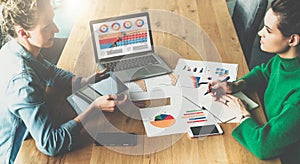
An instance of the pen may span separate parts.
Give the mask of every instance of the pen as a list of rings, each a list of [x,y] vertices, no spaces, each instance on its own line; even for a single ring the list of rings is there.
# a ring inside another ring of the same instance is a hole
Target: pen
[[[199,108],[203,110],[206,110],[208,112],[222,123],[224,123],[224,122],[211,112],[206,108],[203,106],[202,107],[197,104],[185,96],[181,96]]]
[[[202,82],[198,83],[198,86],[202,84],[208,84],[208,82]]]
[[[225,82],[229,80],[230,78],[230,76],[228,76],[224,79],[220,81],[223,82]],[[205,92],[204,95],[206,95],[211,92],[212,88],[210,88],[210,91]]]
[[[88,87],[101,96],[103,96],[100,92],[92,87],[91,84],[88,84]]]
[[[89,88],[95,92],[95,93],[99,95],[96,96],[100,97],[98,96],[102,96],[104,95],[97,90],[93,88],[91,84],[88,84],[88,88]],[[116,94],[118,95],[116,101],[117,100],[120,101],[118,100],[123,100],[124,98],[124,94]],[[115,100],[114,98],[108,98],[108,100]]]
[[[236,119],[236,117],[232,117],[234,118],[229,119],[226,121],[223,122],[226,123],[235,119]]]

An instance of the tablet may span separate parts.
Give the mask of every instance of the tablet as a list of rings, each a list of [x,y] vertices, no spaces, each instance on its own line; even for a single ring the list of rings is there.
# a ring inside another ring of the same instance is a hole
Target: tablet
[[[137,135],[134,133],[130,133],[112,132],[101,132],[96,134],[95,144],[98,146],[133,146],[137,144]]]

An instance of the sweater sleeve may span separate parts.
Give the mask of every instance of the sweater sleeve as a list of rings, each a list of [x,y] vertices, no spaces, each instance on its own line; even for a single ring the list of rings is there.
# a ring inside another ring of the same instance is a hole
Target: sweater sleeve
[[[298,106],[291,104],[286,104],[283,108],[282,112],[278,115],[269,120],[265,125],[261,126],[257,123],[251,118],[248,119],[241,123],[232,133],[233,137],[251,152],[255,155],[260,159],[267,159],[280,156],[285,150],[288,146],[299,141],[300,137],[300,110]]]
[[[71,91],[72,87],[72,80],[73,76],[75,76],[74,74],[68,71],[66,71],[62,69],[58,68],[53,64],[45,60],[46,67],[47,67],[50,72],[51,76],[51,81],[50,86],[58,87],[68,91]]]
[[[272,64],[274,61],[274,56],[267,64],[263,64],[259,66],[254,67],[250,72],[243,77],[241,79],[245,80],[247,85],[247,89],[252,90],[259,90],[257,89],[265,88],[268,82],[270,75]]]

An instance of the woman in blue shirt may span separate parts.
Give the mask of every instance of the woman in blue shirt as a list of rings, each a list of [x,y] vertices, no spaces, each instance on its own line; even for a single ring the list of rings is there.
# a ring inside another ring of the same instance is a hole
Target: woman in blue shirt
[[[45,103],[47,86],[58,87],[64,90],[72,91],[72,85],[83,86],[95,80],[101,80],[105,75],[105,71],[97,73],[87,78],[77,77],[71,73],[58,68],[54,65],[43,59],[40,53],[41,48],[47,48],[53,46],[54,34],[58,32],[58,28],[53,21],[54,13],[49,0],[4,0],[3,3],[3,21],[0,28],[14,38],[2,47],[0,54],[0,78],[1,76],[0,88],[0,162],[9,163],[13,163],[24,139],[29,132],[33,138],[39,150],[48,155],[52,156],[62,152],[70,151],[79,139],[81,127],[79,124],[87,119],[87,115],[93,111],[99,109],[110,112],[114,111],[116,105],[120,104],[124,101],[117,101],[117,95],[110,95],[102,96],[95,100],[84,112],[73,119],[59,126],[53,124],[53,120],[49,117],[49,110]]]

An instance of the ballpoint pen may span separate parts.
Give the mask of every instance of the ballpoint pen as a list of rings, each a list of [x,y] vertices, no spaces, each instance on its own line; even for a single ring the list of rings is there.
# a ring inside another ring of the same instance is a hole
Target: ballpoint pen
[[[230,76],[228,76],[224,79],[220,81],[223,82],[225,82],[229,80],[230,78]],[[210,87],[209,91],[205,92],[204,95],[206,95],[211,92],[212,88]]]

